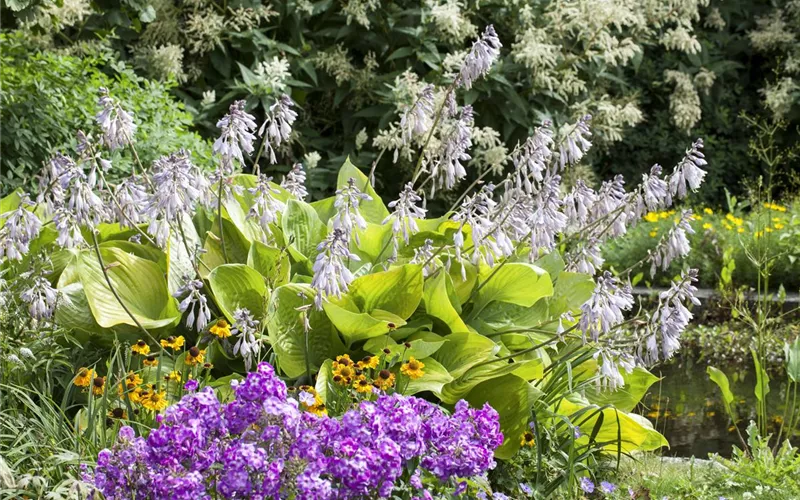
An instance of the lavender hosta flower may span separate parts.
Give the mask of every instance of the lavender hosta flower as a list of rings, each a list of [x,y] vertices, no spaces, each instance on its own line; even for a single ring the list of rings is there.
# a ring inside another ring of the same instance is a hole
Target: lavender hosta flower
[[[147,193],[144,187],[139,184],[135,178],[129,178],[122,181],[115,189],[114,193],[117,203],[112,205],[112,209],[115,213],[117,220],[122,228],[128,228],[141,223],[143,219],[142,214],[147,202]]]
[[[198,202],[202,199],[208,186],[205,177],[200,174],[191,162],[187,152],[182,150],[177,153],[161,157],[153,163],[152,174],[152,181],[155,188],[148,198],[141,214],[150,218],[150,224],[147,231],[155,238],[157,244],[163,248],[166,244],[169,234],[170,224],[177,222],[179,218],[192,215]]]
[[[625,379],[621,371],[624,370],[627,374],[631,374],[636,365],[635,360],[631,354],[619,352],[613,349],[601,348],[593,356],[595,360],[601,360],[598,362],[599,376],[599,385],[604,390],[609,390],[613,391],[625,386]]]
[[[468,90],[471,88],[474,82],[487,73],[499,55],[502,45],[492,25],[488,25],[481,36],[474,42],[471,49],[465,58],[457,78],[457,84]]]
[[[422,271],[424,277],[427,277],[437,270],[433,259],[434,253],[433,240],[429,239],[426,239],[423,245],[414,249],[414,255],[410,263],[419,264],[424,264]]]
[[[306,174],[301,163],[295,163],[290,171],[285,176],[281,183],[281,187],[283,188],[299,200],[303,200],[308,196],[308,192],[305,187]]]
[[[247,308],[241,308],[233,312],[233,324],[232,335],[238,338],[233,350],[234,355],[240,355],[244,360],[246,369],[249,370],[252,365],[254,357],[256,357],[260,351],[260,341],[256,339],[256,335],[259,331],[259,321],[253,318],[252,314]]]
[[[349,178],[346,186],[336,191],[334,205],[337,211],[333,218],[333,225],[342,229],[346,234],[349,240],[350,235],[355,234],[355,240],[359,243],[359,238],[357,232],[353,232],[355,228],[366,229],[367,225],[366,221],[360,212],[359,207],[362,201],[372,201],[372,197],[366,193],[362,192],[355,184],[355,178]]]
[[[472,144],[473,111],[471,106],[464,106],[457,120],[453,124],[448,134],[443,138],[440,149],[435,155],[432,161],[431,172],[434,187],[432,194],[437,189],[452,189],[455,184],[467,175],[462,162],[470,160],[471,156],[467,152]]]
[[[221,131],[221,135],[213,144],[213,153],[221,156],[223,160],[223,167],[230,173],[233,169],[233,159],[238,160],[241,165],[245,165],[244,154],[250,155],[254,149],[255,136],[253,132],[257,126],[254,117],[245,111],[245,100],[240,100],[232,103],[229,109],[229,113],[217,122],[217,126]]]
[[[278,213],[282,212],[286,207],[284,203],[276,199],[273,195],[281,193],[279,190],[271,186],[272,178],[260,174],[255,187],[248,190],[253,197],[253,203],[248,213],[248,217],[256,220],[268,238],[272,238],[272,231],[269,225],[278,223]]]
[[[102,142],[112,151],[122,148],[133,143],[137,127],[133,120],[133,116],[122,108],[118,102],[110,96],[107,88],[99,88],[100,96],[98,103],[102,110],[96,115],[96,120],[100,127],[103,133],[103,137]]]
[[[85,241],[78,222],[75,217],[72,211],[64,207],[56,209],[52,219],[55,225],[58,235],[56,239],[56,243],[63,248],[74,248],[84,243]]]
[[[592,211],[589,223],[596,223],[592,234],[599,239],[604,240],[610,237],[618,237],[624,235],[627,231],[627,224],[630,219],[626,203],[628,196],[624,188],[624,178],[620,175],[616,175],[612,181],[605,181],[598,192],[595,202],[592,206]]]
[[[552,132],[549,122],[545,122],[542,126],[537,128],[533,135],[528,138],[525,143],[514,152],[511,157],[515,169],[514,174],[517,188],[531,194],[534,189],[532,181],[541,182],[552,157],[551,147],[553,143]]]
[[[538,258],[541,251],[548,252],[555,247],[556,237],[559,233],[563,232],[567,225],[567,217],[561,210],[563,203],[559,195],[561,177],[556,174],[543,180],[541,189],[537,194],[534,204],[535,210],[528,220],[528,226],[530,230],[530,253],[531,259]]]
[[[607,333],[614,327],[624,321],[624,316],[623,312],[632,309],[634,301],[629,284],[620,288],[617,278],[607,271],[602,276],[597,278],[595,288],[590,299],[581,306],[581,316],[579,322],[579,326],[585,336],[589,335],[592,340],[597,340],[601,333]]]
[[[655,211],[663,207],[672,205],[672,198],[669,190],[669,186],[667,182],[660,178],[663,169],[660,165],[656,164],[651,169],[650,174],[643,174],[642,186],[645,205],[649,211]]]
[[[657,362],[660,358],[659,353],[666,361],[680,348],[680,338],[693,316],[686,304],[690,303],[698,306],[700,302],[695,295],[698,289],[693,285],[697,280],[698,270],[691,269],[681,274],[681,280],[672,282],[669,289],[659,294],[659,305],[648,326],[649,333],[646,342],[646,353],[643,357],[647,363]],[[658,345],[659,336],[661,341],[660,350]]]
[[[659,242],[656,248],[649,252],[648,258],[651,263],[650,275],[654,277],[659,266],[665,271],[674,260],[688,255],[691,249],[687,234],[694,234],[694,230],[691,226],[691,222],[693,215],[691,210],[683,210],[678,220],[669,231]]]
[[[32,285],[21,293],[20,297],[28,306],[28,310],[31,317],[39,321],[51,319],[55,311],[58,297],[58,291],[52,287],[47,279],[41,276],[38,276],[33,279]]]
[[[569,265],[566,270],[593,275],[600,269],[605,261],[602,256],[602,252],[598,240],[589,237],[587,240],[582,241],[577,244],[575,250],[571,252],[568,258]]]
[[[686,197],[687,193],[687,187],[693,191],[697,190],[703,182],[706,171],[701,168],[707,164],[704,155],[701,151],[703,147],[703,139],[697,139],[687,151],[684,157],[669,177],[669,186],[671,195],[681,199]]]
[[[573,188],[564,198],[564,212],[567,218],[567,225],[571,228],[576,229],[585,225],[588,221],[595,203],[599,200],[596,192],[585,184],[582,180],[578,180]]]
[[[482,475],[495,465],[493,452],[503,441],[497,412],[487,405],[480,409],[471,408],[461,400],[451,415],[446,415],[438,406],[417,398],[398,395],[380,395],[373,401],[363,401],[338,419],[302,411],[297,399],[288,397],[286,386],[267,363],[262,363],[242,381],[231,383],[235,400],[223,405],[210,387],[184,395],[180,401],[166,410],[159,424],[147,438],[135,437],[133,429],[124,425],[113,448],[100,451],[94,476],[86,475],[108,500],[136,498],[165,499],[184,489],[174,487],[181,480],[187,480],[191,498],[276,498],[289,491],[299,499],[354,499],[374,496],[391,497],[403,474],[413,464],[419,464],[410,484],[426,498],[431,496],[424,484],[435,481],[443,484]]]
[[[398,199],[390,202],[387,207],[394,211],[382,221],[382,225],[392,221],[393,243],[393,257],[396,259],[399,245],[398,238],[402,235],[403,240],[408,246],[410,235],[416,234],[419,230],[416,219],[425,219],[427,210],[419,207],[415,204],[423,200],[413,188],[413,183],[408,182],[400,194]]]
[[[589,126],[591,119],[591,115],[585,115],[579,119],[568,134],[564,138],[559,150],[559,160],[562,171],[566,165],[574,165],[580,161],[588,150],[592,147],[592,143],[586,138],[592,136]]]
[[[194,330],[198,332],[202,331],[209,322],[211,318],[211,313],[207,304],[207,298],[199,292],[204,286],[202,280],[185,278],[183,285],[174,293],[174,297],[181,299],[178,309],[183,313],[188,312],[186,319],[186,327]]]
[[[433,118],[434,96],[434,89],[433,85],[426,85],[421,92],[417,100],[401,117],[400,126],[403,132],[403,140],[405,144],[409,144],[414,137],[419,137],[429,132],[432,125]]]
[[[297,117],[297,113],[292,109],[295,104],[288,95],[282,94],[280,98],[272,105],[264,123],[259,130],[259,135],[267,134],[265,146],[269,155],[269,160],[271,164],[277,163],[274,149],[278,147],[283,143],[289,140],[292,130],[292,126]]]
[[[346,233],[340,227],[335,227],[317,247],[318,254],[313,267],[314,274],[310,285],[317,291],[315,298],[315,304],[318,310],[322,309],[323,300],[327,297],[334,296],[338,298],[348,290],[348,286],[354,278],[347,266],[345,259],[350,260],[360,261],[360,258],[349,250],[349,240]]]
[[[488,265],[492,267],[497,257],[507,256],[513,253],[514,247],[510,239],[505,233],[501,225],[491,220],[498,205],[492,198],[495,187],[492,183],[483,186],[479,192],[473,197],[466,196],[460,208],[452,218],[453,222],[460,222],[460,226],[454,235],[454,246],[457,260],[461,261],[462,257],[461,253],[464,245],[464,237],[463,232],[465,225],[470,227],[474,244],[471,259],[472,263],[477,265],[483,257]],[[465,269],[462,268],[462,278],[465,278]]]
[[[24,255],[28,253],[30,243],[39,235],[42,225],[38,217],[29,209],[33,204],[27,194],[21,194],[19,205],[16,210],[0,214],[0,220],[5,218],[5,222],[0,231],[0,261],[4,256],[11,260],[21,261]]]

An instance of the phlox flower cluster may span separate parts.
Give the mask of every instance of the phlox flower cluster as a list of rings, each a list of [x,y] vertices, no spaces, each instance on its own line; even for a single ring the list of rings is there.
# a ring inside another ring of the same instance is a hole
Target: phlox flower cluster
[[[287,389],[269,364],[260,363],[258,369],[234,386],[235,400],[226,404],[220,403],[211,388],[185,395],[182,400],[168,409],[158,427],[147,437],[136,437],[131,427],[120,428],[118,443],[100,452],[96,469],[84,478],[94,484],[107,499],[167,499],[253,498],[336,499],[388,497],[400,482],[409,483],[418,495],[430,498],[426,485],[455,484],[457,479],[481,475],[494,466],[493,452],[503,441],[497,412],[489,406],[473,410],[464,400],[458,403],[452,415],[446,415],[438,406],[418,398],[384,394],[373,401],[364,401],[338,419],[301,410],[298,401],[287,396]],[[417,465],[418,469],[409,477],[410,465]]]

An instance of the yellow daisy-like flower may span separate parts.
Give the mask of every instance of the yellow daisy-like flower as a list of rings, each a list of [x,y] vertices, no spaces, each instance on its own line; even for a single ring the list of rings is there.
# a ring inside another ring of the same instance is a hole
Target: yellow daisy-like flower
[[[363,375],[355,381],[354,386],[357,392],[362,393],[368,393],[372,392],[373,386]]]
[[[167,396],[165,391],[156,391],[155,386],[148,391],[142,394],[140,402],[142,406],[150,410],[156,411],[160,411],[164,409],[168,406]]]
[[[522,434],[520,438],[521,446],[531,447],[535,446],[535,436],[531,431],[527,431]]]
[[[704,223],[702,227],[706,230],[711,230],[713,227],[711,223]]]
[[[348,354],[343,354],[345,355],[337,356],[335,363],[345,366],[351,366],[354,364],[352,360]]]
[[[78,371],[77,375],[75,376],[74,383],[76,386],[83,387],[88,387],[94,375],[94,370],[85,367],[81,367]]]
[[[166,339],[162,339],[160,342],[163,348],[170,348],[174,350],[180,349],[184,345],[185,341],[184,336],[173,337],[175,336],[170,336]]]
[[[133,353],[141,355],[148,355],[150,352],[150,348],[144,340],[140,340],[135,344],[133,345],[131,349]]]
[[[142,384],[143,380],[138,374],[132,371],[129,371],[125,379],[125,384],[128,389],[132,389],[136,387],[141,384]]]
[[[774,232],[773,231],[773,229],[771,227],[767,227],[763,230],[768,233]]]
[[[703,220],[703,218],[701,215],[697,214],[692,214],[690,217],[691,220]]]
[[[714,212],[713,211],[711,208],[705,207],[703,210],[703,212],[709,215],[713,215]]]
[[[380,371],[374,381],[374,385],[379,389],[385,391],[393,387],[395,383],[395,375],[388,370],[385,369]]]
[[[181,381],[181,375],[182,374],[177,371],[173,370],[165,377],[167,381],[173,381],[177,382]]]
[[[649,236],[653,238],[657,236],[658,235],[658,231],[654,230],[652,231],[650,231]]]
[[[423,369],[425,365],[420,361],[416,360],[412,355],[407,362],[401,365],[401,373],[407,376],[412,379],[416,379],[421,378],[424,374]]]
[[[357,368],[362,369],[374,369],[378,367],[379,361],[379,357],[375,356],[369,356],[360,361],[356,364]]]
[[[741,233],[740,234],[745,232],[745,229],[741,227],[737,228],[737,233]]]
[[[99,396],[103,394],[105,387],[105,377],[94,377],[92,384],[92,393],[97,396]]]
[[[775,229],[780,230],[784,228],[785,227],[784,224],[777,222],[779,223],[775,223],[774,226]]]
[[[204,349],[202,350],[195,346],[194,346],[186,352],[186,356],[184,361],[186,365],[192,366],[204,363],[206,350]]]
[[[659,221],[659,214],[655,212],[648,212],[644,217],[645,221],[653,223]]]
[[[356,377],[356,370],[354,365],[350,364],[349,365],[345,364],[333,363],[332,367],[333,369],[334,378],[339,377],[341,378],[340,385],[349,385],[352,380]]]
[[[149,367],[154,367],[158,366],[159,361],[158,360],[154,355],[150,355],[148,356],[143,361],[143,365]]]
[[[225,319],[219,319],[214,325],[210,327],[209,332],[213,335],[218,337],[222,339],[227,338],[231,336],[231,327]]]

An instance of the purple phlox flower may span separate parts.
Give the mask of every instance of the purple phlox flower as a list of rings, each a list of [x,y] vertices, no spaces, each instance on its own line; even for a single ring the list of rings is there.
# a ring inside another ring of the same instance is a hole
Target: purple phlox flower
[[[602,492],[606,494],[610,494],[614,492],[617,488],[614,484],[607,481],[602,481],[600,484],[600,488]]]
[[[590,494],[594,492],[595,488],[595,486],[591,479],[587,477],[583,477],[580,481],[580,488],[586,493]]]

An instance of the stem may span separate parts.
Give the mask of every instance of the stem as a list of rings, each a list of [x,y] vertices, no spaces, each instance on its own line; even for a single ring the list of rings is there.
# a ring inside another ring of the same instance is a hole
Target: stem
[[[225,245],[224,235],[223,224],[221,213],[222,203],[222,188],[223,178],[222,171],[220,168],[220,176],[218,190],[218,205],[217,209],[218,223],[220,235],[220,244],[222,251],[225,263],[229,263],[227,252]]]

